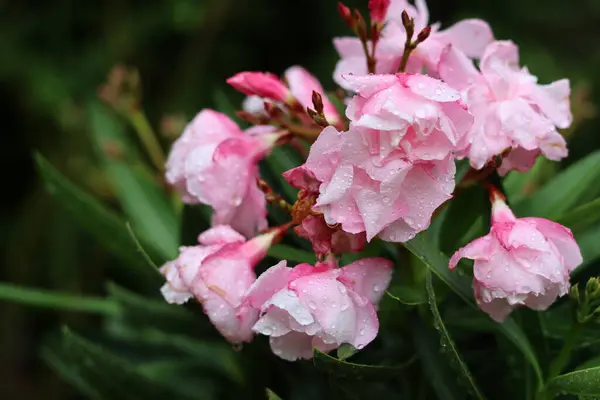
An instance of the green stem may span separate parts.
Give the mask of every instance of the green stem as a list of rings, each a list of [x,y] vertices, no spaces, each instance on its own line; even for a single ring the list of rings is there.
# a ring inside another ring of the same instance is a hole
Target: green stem
[[[576,321],[575,321],[568,335],[564,345],[559,354],[552,363],[550,367],[547,382],[559,375],[566,365],[570,359],[570,355],[576,342],[579,338],[583,325]]]
[[[152,162],[158,171],[164,171],[165,165],[165,157],[163,151],[151,126],[143,110],[137,109],[128,114],[129,119],[135,130],[139,138],[146,150]]]

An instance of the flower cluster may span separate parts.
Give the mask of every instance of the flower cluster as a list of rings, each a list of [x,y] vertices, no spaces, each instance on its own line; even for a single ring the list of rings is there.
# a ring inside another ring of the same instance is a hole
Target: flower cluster
[[[379,325],[376,309],[392,278],[392,262],[382,258],[361,258],[340,268],[338,255],[361,252],[370,241],[406,242],[429,227],[436,210],[455,195],[455,160],[467,158],[472,169],[467,177],[490,188],[492,206],[492,232],[457,251],[448,265],[453,270],[461,258],[475,259],[473,289],[480,308],[500,322],[518,305],[542,311],[569,290],[569,273],[582,262],[580,251],[568,228],[542,218],[516,218],[504,201],[504,196],[486,180],[492,174],[503,175],[512,170],[527,171],[540,154],[554,161],[567,156],[566,143],[557,129],[570,126],[569,83],[566,79],[542,86],[527,69],[518,65],[518,48],[510,41],[496,41],[487,22],[475,19],[461,21],[443,30],[438,23],[430,25],[425,0],[416,0],[415,7],[404,0],[370,0],[370,27],[359,12],[340,5],[340,15],[355,33],[355,37],[333,39],[340,58],[332,77],[340,88],[331,99],[316,78],[299,66],[289,67],[281,78],[269,72],[241,72],[226,81],[247,96],[237,116],[254,125],[243,132],[231,118],[210,109],[199,112],[172,147],[166,166],[166,180],[178,190],[184,203],[209,205],[214,211],[212,228],[198,236],[199,245],[181,248],[180,256],[160,269],[168,282],[161,288],[167,302],[181,304],[195,297],[219,332],[230,342],[249,342],[255,334],[269,335],[272,352],[287,360],[312,357],[312,348],[329,351],[347,342],[360,350],[376,337]],[[289,146],[306,158],[304,163],[282,174],[287,183],[300,190],[292,205],[282,198],[259,175],[258,163],[276,146]],[[257,277],[254,270],[274,244],[290,230],[310,242],[318,261],[316,265],[302,264],[290,267],[283,260]],[[267,202],[289,213],[290,223],[268,228]]]

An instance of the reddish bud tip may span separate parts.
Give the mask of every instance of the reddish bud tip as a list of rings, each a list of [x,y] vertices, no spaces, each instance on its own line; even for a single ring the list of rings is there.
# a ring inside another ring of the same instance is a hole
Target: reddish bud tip
[[[420,31],[417,37],[417,43],[421,43],[427,39],[430,35],[431,31],[431,27],[429,26],[427,26]]]
[[[403,25],[407,33],[407,35],[409,39],[413,37],[414,31],[414,19],[409,16],[406,10],[403,10],[402,15],[401,13],[402,21]]]
[[[369,6],[371,21],[372,24],[382,24],[385,20],[388,8],[390,4],[390,0],[369,0],[368,6]]]
[[[323,114],[324,112],[324,106],[322,96],[317,92],[313,90],[312,95],[312,102],[315,109],[318,114]]]
[[[341,17],[344,21],[350,28],[354,28],[354,19],[352,16],[350,8],[349,8],[342,3],[340,1],[338,4],[338,11]]]

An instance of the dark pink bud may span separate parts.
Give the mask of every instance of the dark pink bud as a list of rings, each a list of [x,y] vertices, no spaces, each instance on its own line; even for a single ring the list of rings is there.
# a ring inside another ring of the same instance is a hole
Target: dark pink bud
[[[227,82],[229,84],[239,91],[247,95],[256,95],[260,97],[280,102],[286,102],[291,96],[288,89],[280,80],[277,76],[271,73],[255,72],[241,72],[228,79]]]
[[[372,24],[382,24],[385,20],[387,10],[390,4],[390,0],[369,0],[368,6],[369,6],[371,21]]]

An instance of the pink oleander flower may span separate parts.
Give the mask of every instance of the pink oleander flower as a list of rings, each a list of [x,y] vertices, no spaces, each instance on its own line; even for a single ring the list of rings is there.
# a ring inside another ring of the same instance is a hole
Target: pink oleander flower
[[[254,95],[278,102],[286,102],[290,100],[291,94],[287,87],[283,84],[277,76],[271,73],[257,72],[241,72],[228,79],[227,82],[237,90],[247,95]]]
[[[499,194],[494,194],[492,212],[492,226],[489,234],[474,241],[457,251],[450,260],[449,268],[453,270],[462,257],[474,260],[473,270],[474,274],[473,285],[476,300],[480,308],[498,322],[502,322],[513,309],[523,305],[535,310],[545,310],[559,297],[568,293],[570,286],[568,274],[583,262],[580,250],[569,229],[557,223],[541,218],[516,218]]]
[[[290,90],[288,96],[284,102],[290,104],[294,101],[301,105],[303,110],[307,108],[314,109],[312,98],[313,90],[321,95],[323,103],[325,116],[329,123],[336,124],[341,120],[338,112],[334,105],[330,102],[323,88],[318,80],[305,69],[299,66],[293,66],[284,71],[284,80],[288,85],[286,90]],[[268,102],[276,99],[255,94],[245,99],[243,105],[244,110],[253,114],[257,114],[266,115],[264,107],[264,101]],[[241,91],[247,94],[247,92]]]
[[[189,204],[200,203],[210,205],[214,210],[213,225],[228,224],[247,237],[251,237],[259,230],[266,228],[266,207],[263,193],[258,188],[255,181],[258,176],[258,163],[270,150],[280,135],[270,126],[257,126],[243,131],[225,115],[211,110],[203,110],[188,124],[183,134],[173,145],[166,164],[166,180],[181,192],[183,201]]]
[[[556,128],[567,128],[572,122],[569,98],[570,92],[569,81],[564,79],[545,85],[538,84],[536,77],[530,74],[527,68],[519,68],[518,48],[511,41],[495,41],[487,47],[480,64],[480,73],[466,56],[451,46],[445,49],[440,61],[439,70],[442,79],[456,89],[462,91],[463,98],[474,117],[474,124],[466,138],[466,150],[460,154],[469,158],[471,166],[479,170],[495,156],[510,151],[499,169],[500,174],[504,174],[511,170],[528,171],[540,153],[552,160],[559,160],[567,156],[566,143]]]
[[[291,185],[299,189],[298,200],[292,212],[292,217],[300,223],[293,229],[297,235],[310,241],[314,251],[318,255],[354,253],[362,251],[366,243],[366,237],[364,232],[354,234],[343,231],[339,226],[331,226],[326,223],[322,214],[311,212],[319,193],[320,182],[316,179],[312,173],[302,166],[285,172],[283,176]]]
[[[287,268],[285,260],[274,266],[260,276],[250,289],[247,296],[247,301],[250,306],[260,310],[261,316],[253,328],[255,332],[270,336],[270,344],[274,353],[280,357],[289,361],[312,358],[314,347],[326,352],[348,343],[361,350],[377,336],[379,325],[376,310],[377,305],[390,282],[392,269],[391,261],[381,258],[369,258],[360,260],[342,268],[337,268],[334,260],[318,263],[314,267],[308,264],[300,264],[293,268]]]
[[[436,76],[438,62],[443,49],[449,44],[454,45],[470,57],[475,58],[480,58],[487,44],[493,40],[493,35],[488,23],[479,19],[465,19],[442,31],[439,23],[431,24],[431,32],[428,38],[412,52],[406,71],[412,73],[420,73],[424,66],[429,75]],[[427,6],[424,0],[416,0],[416,7],[411,5],[407,0],[392,0],[387,10],[384,27],[381,38],[376,48],[376,74],[391,74],[397,72],[400,65],[406,39],[406,33],[401,20],[402,11],[405,10],[415,21],[415,36],[424,28],[429,25],[429,14]],[[343,79],[343,75],[351,74],[358,75],[367,75],[367,64],[361,42],[358,38],[343,37],[334,39],[334,45],[341,58],[336,66],[333,76],[335,82],[345,89],[352,90],[347,81]]]
[[[258,317],[258,311],[243,303],[244,296],[256,279],[254,267],[264,256],[277,234],[277,231],[258,236],[248,241],[240,234],[228,226],[216,226],[201,234],[198,238],[200,245],[194,246],[182,247],[178,258],[165,264],[161,270],[167,281],[160,290],[168,303],[182,304],[194,297],[201,303],[205,312],[218,330],[227,340],[233,343],[251,341],[253,336],[251,329]]]
[[[377,235],[384,240],[395,242],[403,242],[411,239],[419,232],[427,228],[434,210],[451,197],[454,187],[455,164],[452,155],[440,160],[421,160],[411,161],[404,150],[398,148],[394,149],[382,148],[384,133],[351,126],[347,132],[339,132],[333,127],[326,127],[312,146],[306,163],[300,167],[313,176],[319,183],[319,193],[314,210],[323,214],[328,225],[341,224],[342,229],[346,232],[354,234],[365,232],[369,241]]]
[[[373,135],[372,146],[385,154],[400,148],[406,153],[406,157],[412,160],[442,160],[458,149],[457,147],[472,125],[472,117],[460,100],[460,94],[442,81],[423,75],[395,74],[391,75],[345,76],[350,86],[357,94],[349,101],[346,113],[353,126],[380,131],[379,135]]]

